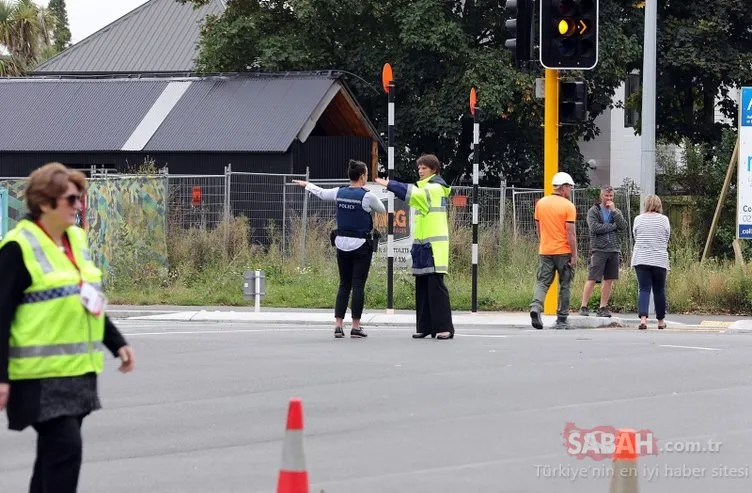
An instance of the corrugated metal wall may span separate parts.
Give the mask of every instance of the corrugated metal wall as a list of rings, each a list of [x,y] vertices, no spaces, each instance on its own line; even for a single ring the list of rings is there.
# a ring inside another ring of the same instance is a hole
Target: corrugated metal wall
[[[310,136],[304,144],[300,144],[297,150],[296,162],[294,170],[295,173],[305,173],[306,166],[310,167],[311,179],[326,179],[333,178],[340,179],[346,177],[347,163],[351,158],[365,162],[370,168],[372,148],[372,140],[368,137],[344,137]]]
[[[164,152],[143,153],[139,152],[0,152],[0,177],[25,177],[33,170],[47,162],[58,161],[74,168],[88,168],[93,165],[102,166],[124,172],[132,170],[147,159],[154,160],[158,168],[168,166],[170,174],[222,174],[226,165],[231,162],[233,171],[272,173],[288,173],[305,174],[306,167],[310,168],[311,178],[317,179],[342,178],[346,176],[347,162],[351,159],[361,160],[371,167],[372,140],[368,137],[342,137],[312,136],[303,144],[295,141],[288,152],[283,154]]]

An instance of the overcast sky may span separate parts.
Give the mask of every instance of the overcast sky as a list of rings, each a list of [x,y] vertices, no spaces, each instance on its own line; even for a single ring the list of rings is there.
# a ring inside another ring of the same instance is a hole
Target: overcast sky
[[[90,35],[146,2],[148,0],[66,0],[66,4],[70,29],[72,36],[71,43],[75,43]],[[38,4],[47,6],[49,0],[35,0]]]

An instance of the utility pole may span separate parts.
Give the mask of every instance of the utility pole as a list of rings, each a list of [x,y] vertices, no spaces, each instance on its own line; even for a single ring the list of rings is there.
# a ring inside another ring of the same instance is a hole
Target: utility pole
[[[642,81],[641,134],[641,171],[640,188],[641,192],[640,211],[644,213],[644,203],[647,196],[655,193],[656,129],[656,48],[657,14],[657,6],[658,0],[645,0],[645,16],[644,47]]]

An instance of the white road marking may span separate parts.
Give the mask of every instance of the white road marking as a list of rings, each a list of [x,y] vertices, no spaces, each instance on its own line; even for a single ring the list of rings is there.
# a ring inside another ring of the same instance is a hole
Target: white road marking
[[[700,350],[713,351],[720,351],[723,349],[718,348],[700,347],[694,346],[672,345],[659,345],[659,347],[675,348],[690,349]]]
[[[455,337],[471,337],[492,338],[505,338],[509,337],[508,335],[488,334],[465,334],[455,333]]]

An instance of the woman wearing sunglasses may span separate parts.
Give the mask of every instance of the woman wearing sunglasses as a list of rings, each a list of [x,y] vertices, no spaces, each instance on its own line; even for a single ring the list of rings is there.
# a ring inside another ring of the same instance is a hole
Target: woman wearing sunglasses
[[[97,376],[104,367],[104,347],[121,360],[120,371],[126,373],[134,369],[134,354],[119,331],[104,313],[104,297],[101,292],[102,273],[91,260],[86,233],[76,225],[86,187],[85,176],[58,163],[51,163],[33,171],[25,188],[25,199],[29,214],[0,242],[0,410],[6,409],[10,429],[20,431],[31,425],[37,432],[37,453],[32,475],[30,492],[76,493],[82,457],[81,423],[87,415],[101,407],[97,390]]]

